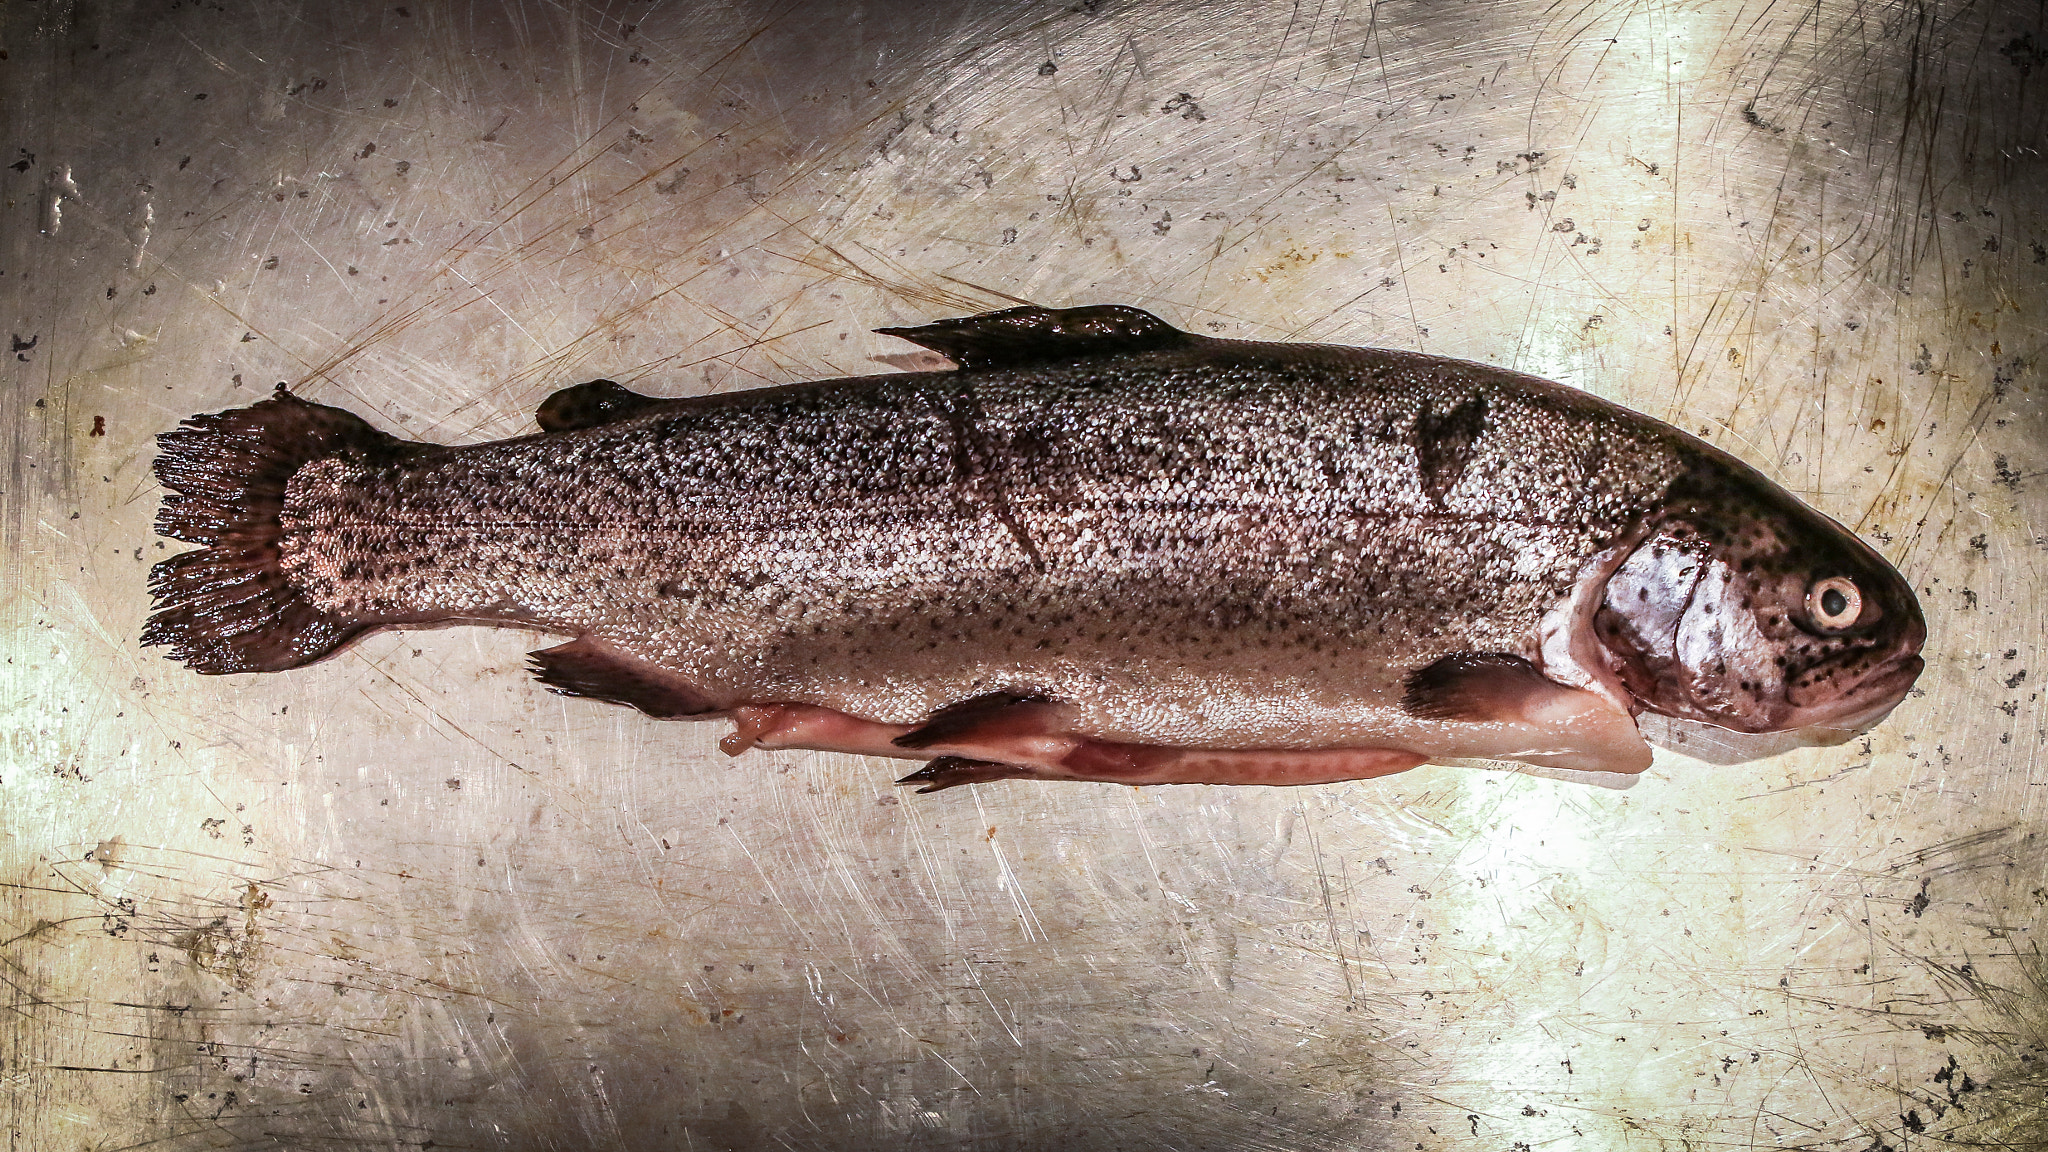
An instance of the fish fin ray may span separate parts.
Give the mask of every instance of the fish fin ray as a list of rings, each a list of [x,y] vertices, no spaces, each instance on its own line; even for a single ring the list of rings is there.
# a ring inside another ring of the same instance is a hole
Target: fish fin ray
[[[583,636],[558,646],[528,653],[537,680],[560,695],[585,697],[630,706],[658,719],[702,717],[723,711],[706,693],[672,672],[626,654],[595,637]]]
[[[917,790],[919,794],[933,793],[962,785],[1009,779],[1045,778],[1044,770],[1027,766],[1012,765],[948,755],[937,757],[918,770],[896,780],[899,785],[922,784]]]
[[[1191,344],[1199,339],[1142,310],[1119,304],[1062,309],[1025,306],[917,326],[876,329],[878,333],[895,336],[944,354],[965,369],[997,368],[1093,355],[1140,352]]]
[[[1406,680],[1402,708],[1419,719],[1446,721],[1487,722],[1523,719],[1535,701],[1573,690],[1548,679],[1532,662],[1512,654],[1466,652],[1450,654],[1411,674]]]
[[[1062,730],[1067,708],[1044,696],[999,690],[949,704],[932,713],[919,727],[892,740],[895,746],[919,751],[941,745],[998,743],[1015,738],[1043,735]]]
[[[390,436],[343,409],[303,401],[280,386],[274,397],[246,407],[194,416],[161,436],[153,471],[166,490],[155,525],[159,535],[205,545],[154,564],[149,579],[155,610],[142,631],[143,644],[169,646],[173,658],[204,674],[275,671],[306,664],[330,654],[359,633],[393,621],[351,615],[318,606],[290,583],[282,564],[283,511],[288,483],[303,466],[335,456],[369,459],[401,456],[420,447]]]
[[[544,432],[576,430],[595,427],[627,419],[663,402],[659,399],[634,392],[608,379],[599,379],[561,389],[548,396],[536,411],[535,421]]]

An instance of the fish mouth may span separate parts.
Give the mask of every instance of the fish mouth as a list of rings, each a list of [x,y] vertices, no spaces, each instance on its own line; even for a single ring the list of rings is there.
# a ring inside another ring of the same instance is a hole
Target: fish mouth
[[[1926,666],[1924,659],[1917,654],[1903,657],[1868,675],[1851,686],[1836,700],[1796,709],[1784,719],[1783,729],[1833,729],[1855,733],[1872,727],[1881,721],[1903,701]]]

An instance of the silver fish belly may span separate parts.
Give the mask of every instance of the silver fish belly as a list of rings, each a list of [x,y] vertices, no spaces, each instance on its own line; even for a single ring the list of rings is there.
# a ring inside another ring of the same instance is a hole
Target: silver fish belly
[[[726,747],[812,747],[923,759],[928,787],[1002,778],[1301,783],[1385,774],[1437,757],[1494,757],[1565,768],[1639,771],[1650,759],[1633,717],[1645,708],[1752,732],[1879,718],[1909,687],[1924,631],[1910,589],[1876,553],[1733,458],[1658,422],[1554,383],[1485,366],[1396,351],[1216,340],[1183,333],[1134,308],[1020,309],[893,332],[951,355],[960,370],[814,382],[713,397],[658,401],[602,381],[563,390],[543,405],[539,435],[457,448],[397,441],[344,412],[290,397],[192,420],[162,438],[163,533],[209,546],[168,559],[153,574],[159,609],[146,635],[201,672],[270,671],[318,659],[366,629],[462,621],[534,628],[575,638],[534,655],[541,679],[556,690],[634,705],[658,717],[733,718]]]

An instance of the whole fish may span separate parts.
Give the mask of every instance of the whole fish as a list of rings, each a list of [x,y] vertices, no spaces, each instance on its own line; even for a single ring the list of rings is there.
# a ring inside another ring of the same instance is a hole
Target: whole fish
[[[823,381],[664,401],[601,380],[557,391],[538,410],[539,434],[463,447],[408,442],[285,391],[250,407],[194,417],[160,438],[161,534],[204,545],[154,567],[156,610],[143,636],[201,673],[272,671],[316,661],[367,630],[462,622],[530,628],[574,638],[532,654],[539,679],[555,691],[631,705],[657,718],[732,718],[723,748],[816,748],[929,761],[905,780],[933,789],[1002,778],[1293,784],[1382,776],[1440,757],[1500,758],[1563,769],[1640,772],[1652,755],[1634,720],[1643,710],[1749,733],[1869,727],[1900,702],[1922,668],[1923,617],[1910,587],[1874,550],[1734,457],[1665,424],[1565,386],[1494,367],[1400,351],[1217,339],[1186,333],[1137,308],[1023,308],[887,332],[948,355],[959,369]]]

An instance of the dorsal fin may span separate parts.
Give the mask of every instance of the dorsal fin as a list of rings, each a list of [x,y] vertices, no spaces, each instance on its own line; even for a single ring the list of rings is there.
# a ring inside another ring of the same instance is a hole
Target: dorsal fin
[[[564,388],[551,394],[536,410],[536,422],[544,432],[582,429],[610,423],[630,417],[662,401],[632,391],[612,381],[600,379]]]
[[[1080,356],[1147,351],[1189,344],[1199,339],[1140,309],[1116,304],[1063,309],[1024,306],[912,327],[876,329],[880,333],[905,339],[946,355],[965,369],[984,369],[1075,358]]]

